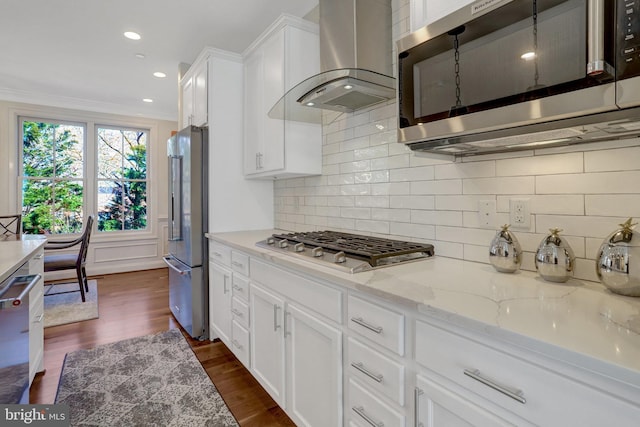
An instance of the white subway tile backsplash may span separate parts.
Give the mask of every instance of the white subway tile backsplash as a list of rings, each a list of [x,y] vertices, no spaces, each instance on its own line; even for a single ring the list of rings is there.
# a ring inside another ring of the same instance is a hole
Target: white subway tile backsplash
[[[534,214],[556,214],[579,215],[583,215],[585,210],[585,196],[581,195],[511,195],[507,196],[497,196],[497,210],[500,212],[509,212],[510,206],[510,199],[514,198],[521,199],[528,199],[530,203],[530,211]]]
[[[371,219],[371,208],[341,208],[341,216],[345,218],[367,219]]]
[[[478,211],[478,201],[490,199],[492,198],[485,195],[435,195],[435,206],[437,210],[441,210],[452,211],[456,210],[461,211]]]
[[[386,144],[393,146],[399,146],[402,144],[396,144],[397,138],[397,130],[388,130],[390,131],[380,132],[376,133],[369,136],[369,142],[371,146]]]
[[[439,241],[430,243],[435,243],[434,247],[434,251],[436,256],[440,256],[452,258],[463,259],[464,255],[464,245],[460,243]]]
[[[573,174],[541,176],[535,177],[536,181],[536,189],[538,194],[622,194],[627,193],[629,194],[638,193],[638,182],[640,182],[640,170],[635,171],[608,172],[596,173]]]
[[[417,194],[415,195],[426,194],[432,195],[443,194],[462,194],[462,180],[455,179],[453,180],[429,181],[418,181],[410,182],[411,194]]]
[[[585,195],[585,213],[589,216],[611,216],[640,217],[640,194],[622,194],[620,195]]]
[[[355,196],[355,206],[360,207],[389,208],[390,201],[388,196]]]
[[[436,226],[436,239],[439,240],[484,246],[487,252],[492,239],[495,235],[495,230],[454,227],[448,226]]]
[[[575,267],[574,272],[574,278],[577,279],[592,281],[596,282],[599,281],[595,268],[595,264],[593,260],[580,259],[576,259]]]
[[[369,160],[362,160],[358,161],[354,161],[340,164],[340,169],[341,173],[359,172],[372,170],[371,169]],[[353,152],[350,153],[353,154]]]
[[[389,183],[371,184],[371,195],[406,195],[410,194],[410,183],[406,182],[400,183]]]
[[[435,226],[431,225],[419,225],[407,223],[390,223],[390,233],[399,236],[403,236],[426,239],[430,240],[435,238]]]
[[[533,194],[535,189],[534,185],[535,181],[533,176],[526,176],[528,177],[491,178],[463,179],[463,194]]]
[[[570,236],[578,236],[598,238],[603,238],[616,229],[617,225],[625,221],[628,218],[618,217],[575,216],[545,215],[536,215],[536,229],[541,231],[553,228],[559,228],[563,230],[562,234]]]
[[[398,169],[391,171],[390,178],[391,181],[419,181],[434,180],[434,168],[431,166],[423,166],[419,167]]]
[[[463,226],[462,212],[458,211],[445,211],[423,210],[411,210],[410,222],[414,223],[438,225],[455,226]]]
[[[496,176],[515,176],[538,175],[556,174],[577,173],[583,172],[584,165],[583,153],[578,152],[574,153],[519,158],[515,158],[496,161]]]
[[[355,184],[351,185],[346,185],[340,186],[340,193],[343,195],[366,195],[371,194],[371,190],[370,185],[372,184]]]
[[[355,220],[350,218],[341,218],[329,217],[327,220],[327,226],[333,229],[355,230]]]
[[[355,204],[355,200],[353,196],[330,196],[328,197],[327,198],[327,206],[353,207]]]
[[[463,163],[458,163],[439,165],[434,165],[435,175],[435,179],[473,178],[484,177],[492,177],[496,175],[496,165],[494,161],[485,162]]]
[[[327,165],[334,164],[341,164],[346,162],[350,162],[354,160],[354,152],[340,152],[333,154],[323,155],[323,164]]]
[[[390,174],[388,170],[379,170],[381,171],[361,172],[355,174],[355,184],[362,183],[374,183],[389,182],[389,178]]]
[[[638,170],[640,163],[640,147],[630,147],[617,149],[588,152],[584,154],[585,160],[585,171],[590,172],[633,170]]]
[[[353,128],[347,128],[331,133],[325,134],[325,144],[327,145],[336,143],[340,143],[346,140],[354,138],[355,132]]]
[[[401,208],[412,209],[435,209],[435,200],[434,196],[430,195],[417,195],[415,196],[390,196],[389,207],[397,209],[403,209]]]
[[[389,233],[390,227],[388,222],[381,221],[361,220],[356,220],[355,225],[357,231],[375,233],[379,233],[388,235]]]
[[[340,152],[351,151],[361,149],[365,147],[369,147],[369,137],[359,137],[361,138],[356,138],[343,141],[340,144]],[[354,155],[354,159],[358,160],[357,151]]]
[[[344,185],[353,184],[355,183],[355,179],[354,174],[340,174],[338,175],[331,175],[327,177],[327,185]]]
[[[373,208],[371,211],[371,219],[383,221],[398,222],[411,222],[410,210],[406,209],[391,209]]]
[[[388,145],[378,145],[380,146],[369,147],[361,149],[356,149],[354,152],[354,156],[355,160],[371,159],[378,158],[388,158]]]
[[[464,260],[475,262],[488,263],[488,251],[487,247],[469,244],[464,244]]]

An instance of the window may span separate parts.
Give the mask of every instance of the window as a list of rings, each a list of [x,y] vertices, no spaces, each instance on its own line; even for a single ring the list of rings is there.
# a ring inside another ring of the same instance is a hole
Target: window
[[[81,232],[82,227],[84,200],[84,153],[86,129],[84,125],[49,121],[50,122],[32,121],[21,117],[20,122],[22,145],[22,198],[23,232],[29,234],[51,233],[52,234]]]
[[[105,127],[97,127],[97,146],[98,168],[97,172],[98,206],[98,218],[97,223],[98,231],[110,231],[143,230],[147,228],[147,132],[142,130],[133,130]]]
[[[96,230],[103,233],[148,231],[148,198],[149,184],[147,167],[149,130],[113,125],[97,125],[91,122],[77,123],[59,120],[19,117],[19,125],[21,142],[19,179],[23,220],[23,233],[28,234],[55,234],[78,233],[82,231],[84,217],[89,214],[96,214]]]

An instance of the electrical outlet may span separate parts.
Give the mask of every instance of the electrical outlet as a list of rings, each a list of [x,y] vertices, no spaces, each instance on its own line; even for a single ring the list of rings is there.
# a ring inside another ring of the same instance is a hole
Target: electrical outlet
[[[479,222],[481,226],[488,228],[495,228],[496,204],[496,200],[479,200],[478,204]]]
[[[531,224],[530,203],[530,199],[510,199],[510,223],[512,227],[519,228],[530,228]]]

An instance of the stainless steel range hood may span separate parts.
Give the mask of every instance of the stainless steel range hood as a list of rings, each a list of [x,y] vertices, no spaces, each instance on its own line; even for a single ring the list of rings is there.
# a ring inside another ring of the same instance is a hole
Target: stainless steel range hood
[[[274,118],[317,123],[321,122],[320,110],[331,110],[341,112],[352,112],[396,97],[395,80],[392,76],[391,13],[391,0],[319,0],[320,54],[321,73],[311,77],[298,84],[288,91],[269,112],[269,117]]]

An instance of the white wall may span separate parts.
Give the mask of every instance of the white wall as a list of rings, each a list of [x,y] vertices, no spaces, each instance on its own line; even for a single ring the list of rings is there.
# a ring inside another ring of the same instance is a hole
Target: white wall
[[[165,251],[167,215],[167,178],[166,143],[172,131],[177,129],[177,122],[148,119],[27,104],[14,102],[0,101],[0,213],[13,213],[21,211],[18,205],[17,161],[18,137],[18,116],[27,115],[32,117],[73,120],[90,124],[109,124],[144,128],[150,130],[148,157],[151,185],[148,196],[149,210],[149,231],[132,238],[122,234],[117,235],[93,232],[88,256],[87,273],[91,275],[165,267],[161,258]],[[92,139],[89,128],[87,137]],[[60,276],[48,275],[48,279]],[[69,276],[64,271],[63,276]]]
[[[640,138],[582,145],[577,148],[560,148],[499,155],[489,155],[454,163],[418,157],[396,140],[396,103],[391,103],[345,115],[323,127],[323,176],[276,181],[274,202],[277,227],[295,231],[337,229],[406,240],[433,242],[437,255],[488,263],[488,247],[496,231],[479,226],[478,200],[496,200],[497,207],[496,227],[509,222],[509,199],[514,197],[531,199],[532,225],[529,230],[513,229],[525,252],[523,269],[534,270],[534,252],[550,227],[562,227],[577,257],[576,278],[596,281],[594,259],[602,239],[628,217],[640,217]],[[394,39],[404,36],[409,31],[409,0],[393,0]]]

